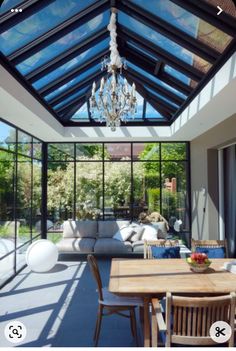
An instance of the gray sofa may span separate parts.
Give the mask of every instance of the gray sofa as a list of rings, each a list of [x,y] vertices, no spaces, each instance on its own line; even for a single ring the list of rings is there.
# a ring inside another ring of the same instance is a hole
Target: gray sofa
[[[126,220],[91,221],[92,220],[78,221],[69,220],[64,223],[63,238],[56,244],[60,253],[85,253],[83,254],[92,253],[106,255],[118,255],[135,253],[138,254],[143,254],[143,248],[144,240],[139,240],[131,241],[128,239],[125,241],[120,241],[112,237],[122,228],[129,225],[131,223]],[[135,228],[133,234],[136,234],[135,230],[139,230],[139,225],[134,223]]]

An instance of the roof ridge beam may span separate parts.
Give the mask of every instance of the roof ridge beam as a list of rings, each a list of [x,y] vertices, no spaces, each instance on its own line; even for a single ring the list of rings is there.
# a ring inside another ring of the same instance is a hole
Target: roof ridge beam
[[[109,8],[109,2],[106,0],[99,0],[85,9],[61,23],[47,32],[43,34],[29,43],[20,48],[8,56],[8,58],[12,63],[16,65],[27,59],[31,56],[48,46],[69,33],[75,29],[82,26],[82,25],[106,10]]]
[[[65,84],[76,77],[80,74],[84,73],[86,70],[99,63],[104,56],[109,53],[108,47],[107,50],[99,53],[95,56],[78,67],[75,68],[71,70],[64,75],[61,76],[48,84],[42,88],[38,90],[38,92],[41,96],[45,96],[49,94],[55,90],[56,89]]]
[[[229,15],[224,11],[218,17],[217,14],[218,11],[216,6],[211,5],[205,1],[201,1],[197,0],[198,1],[175,0],[171,0],[172,2],[190,12],[196,16],[209,23],[213,26],[217,28],[231,36],[235,38],[236,36],[236,22],[234,17]]]
[[[120,25],[119,24],[118,34],[122,37],[127,40],[132,40],[144,49],[144,51],[147,50],[158,58],[162,60],[169,65],[178,70],[189,77],[197,81],[199,81],[203,78],[204,74],[199,70],[185,62],[177,58],[172,54],[163,49],[159,46],[148,40],[138,35],[134,32]]]
[[[153,30],[160,33],[174,42],[200,57],[209,62],[214,63],[220,54],[219,52],[209,46],[198,40],[189,35],[185,32],[167,22],[160,17],[155,15],[133,3],[131,3],[126,0],[121,0],[119,3],[119,9],[126,13],[133,18],[139,21]]]
[[[109,32],[107,31],[107,27],[104,27],[98,32],[92,35],[91,36],[80,43],[74,46],[67,51],[62,53],[54,58],[54,59],[47,62],[33,71],[26,75],[25,77],[31,84],[33,83],[54,70],[60,66],[66,63],[80,54],[84,52],[100,42],[109,36]]]

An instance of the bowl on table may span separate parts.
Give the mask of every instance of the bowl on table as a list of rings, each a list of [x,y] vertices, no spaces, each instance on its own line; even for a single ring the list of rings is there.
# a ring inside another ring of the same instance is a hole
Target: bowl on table
[[[189,265],[191,270],[198,273],[201,273],[207,270],[211,263],[211,262],[208,258],[208,256],[204,253],[199,253],[193,252],[189,258],[187,258],[187,262]]]

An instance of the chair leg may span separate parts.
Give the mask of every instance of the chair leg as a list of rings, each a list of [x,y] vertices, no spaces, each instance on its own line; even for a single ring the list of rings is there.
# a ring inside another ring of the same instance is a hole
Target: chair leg
[[[130,312],[130,316],[131,328],[132,334],[135,339],[136,343],[136,346],[138,346],[138,340],[137,329],[136,320],[135,313],[135,309],[131,309]]]
[[[94,346],[97,347],[98,343],[98,341],[100,333],[102,319],[103,311],[103,307],[100,305],[99,304],[97,319],[95,331],[94,338]]]

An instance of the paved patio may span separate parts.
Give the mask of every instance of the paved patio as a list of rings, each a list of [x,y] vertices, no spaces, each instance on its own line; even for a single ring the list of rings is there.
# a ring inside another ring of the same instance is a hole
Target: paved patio
[[[85,261],[61,261],[57,265],[50,273],[33,273],[27,268],[24,270],[11,282],[1,290],[0,295],[1,302],[0,309],[0,347],[18,346],[37,347],[49,346],[54,347],[89,347],[93,346],[93,335],[97,311],[97,295],[95,283],[90,273],[88,265]],[[99,346],[103,347],[131,347],[136,346],[130,332],[129,320],[115,315],[108,317],[104,317],[101,332]],[[27,329],[27,335],[24,341],[18,344],[12,344],[4,337],[4,329],[8,322],[15,320],[23,322]],[[104,286],[108,284],[110,265],[110,260],[100,259],[98,260]],[[140,338],[140,325],[139,327],[139,340]]]

